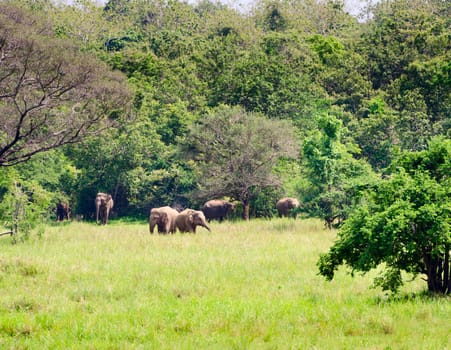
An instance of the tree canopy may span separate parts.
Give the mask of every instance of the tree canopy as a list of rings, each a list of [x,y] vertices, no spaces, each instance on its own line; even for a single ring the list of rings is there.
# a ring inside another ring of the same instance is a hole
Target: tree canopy
[[[249,220],[249,204],[251,200],[258,192],[265,188],[280,185],[280,182],[272,171],[278,160],[283,157],[297,158],[298,148],[294,131],[288,122],[268,119],[259,114],[246,112],[241,108],[235,107],[219,106],[193,126],[184,147],[186,152],[195,162],[200,163],[200,171],[202,175],[199,180],[199,191],[198,196],[205,198],[220,198],[226,196],[243,203],[244,211],[243,217]]]
[[[395,170],[387,179],[383,179],[368,191],[366,195],[345,222],[339,233],[337,240],[330,249],[329,253],[322,255],[318,263],[321,274],[331,281],[335,271],[341,264],[346,264],[354,271],[368,272],[382,264],[385,264],[381,276],[375,279],[375,285],[391,291],[396,292],[403,283],[402,271],[415,275],[423,274],[427,276],[428,290],[432,292],[447,294],[451,293],[451,186],[449,174],[451,174],[451,140],[435,139],[430,142],[428,150],[417,152],[408,152],[402,155],[395,165]]]
[[[112,72],[107,66],[90,55],[84,54],[74,45],[67,41],[55,38],[51,29],[42,19],[26,11],[3,3],[0,7],[0,48],[1,52],[0,69],[0,166],[12,165],[28,160],[32,155],[71,143],[79,142],[89,135],[93,135],[107,128],[119,119],[131,95],[122,76]]]

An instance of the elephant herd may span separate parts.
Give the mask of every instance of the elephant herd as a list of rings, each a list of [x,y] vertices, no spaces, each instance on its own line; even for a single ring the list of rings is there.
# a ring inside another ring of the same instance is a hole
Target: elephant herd
[[[159,233],[167,234],[170,233],[174,233],[178,230],[180,232],[188,232],[195,233],[197,225],[203,227],[210,231],[210,228],[207,223],[214,219],[221,221],[228,217],[229,213],[235,209],[235,204],[222,200],[210,200],[202,206],[201,210],[187,209],[180,212],[168,206],[156,208],[152,208],[150,212],[149,225],[150,233],[154,232],[155,227],[157,227]]]
[[[214,219],[221,221],[228,218],[229,214],[235,210],[235,204],[224,200],[215,199],[207,201],[200,210],[186,209],[180,212],[168,206],[150,209],[149,224],[150,234],[157,227],[158,232],[166,234],[178,231],[195,233],[197,225],[203,227],[210,231],[210,228],[207,223]],[[108,193],[98,192],[94,201],[96,210],[96,223],[107,224],[110,213],[114,205],[113,197]],[[286,197],[279,200],[276,204],[279,217],[289,217],[292,210],[297,208],[300,204],[296,198]],[[57,221],[61,221],[66,219],[70,219],[70,209],[68,203],[58,203],[56,209]]]
[[[159,233],[165,234],[174,233],[178,230],[180,232],[188,232],[195,233],[197,225],[203,227],[210,231],[210,228],[207,223],[214,219],[222,221],[228,217],[229,213],[235,210],[235,204],[223,200],[209,200],[202,206],[201,210],[187,209],[180,212],[168,206],[156,208],[152,208],[150,212],[149,223],[150,232],[152,235],[156,226]],[[286,197],[279,200],[276,204],[279,217],[289,217],[292,210],[300,206],[299,201],[295,198]]]

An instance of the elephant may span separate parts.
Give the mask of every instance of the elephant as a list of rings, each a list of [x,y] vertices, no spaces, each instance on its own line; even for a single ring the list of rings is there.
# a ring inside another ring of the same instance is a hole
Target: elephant
[[[108,223],[108,219],[110,214],[110,212],[114,205],[113,197],[109,194],[100,192],[96,195],[95,203],[96,209],[96,223],[99,223],[99,217],[103,225],[105,225]]]
[[[168,206],[156,208],[151,208],[149,220],[149,226],[150,232],[152,235],[156,225],[158,228],[158,233],[162,233],[166,234],[171,233],[175,233],[176,231],[175,220],[178,214],[178,211]]]
[[[64,201],[59,201],[56,205],[56,221],[60,222],[58,221],[70,220],[71,216],[71,209],[68,203]]]
[[[177,215],[175,221],[177,229],[181,232],[189,232],[196,233],[196,227],[201,226],[205,228],[209,231],[211,231],[208,225],[207,225],[205,216],[203,212],[201,211],[190,209],[185,209]]]
[[[286,197],[281,199],[276,203],[276,207],[278,211],[278,214],[279,218],[284,217],[289,217],[290,212],[294,209],[300,206],[298,199],[294,198]]]
[[[229,202],[224,200],[218,200],[209,200],[202,206],[201,210],[204,214],[208,222],[213,219],[218,219],[221,223],[224,218],[228,218],[229,213],[235,210],[235,204]]]

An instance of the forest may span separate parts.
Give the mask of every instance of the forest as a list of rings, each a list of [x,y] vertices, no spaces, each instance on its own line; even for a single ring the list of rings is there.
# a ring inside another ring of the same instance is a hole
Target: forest
[[[249,11],[241,12],[215,1],[203,0],[193,4],[175,0],[111,0],[101,5],[89,0],[76,0],[69,4],[43,0],[9,0],[0,2],[0,226],[22,225],[25,232],[41,221],[56,220],[56,205],[61,202],[70,203],[72,218],[89,222],[95,219],[94,198],[98,192],[111,193],[115,203],[111,218],[148,219],[150,208],[168,205],[179,208],[198,208],[208,199],[223,198],[237,203],[236,219],[268,218],[276,215],[275,202],[286,195],[300,199],[299,216],[321,218],[329,227],[351,221],[343,232],[351,232],[363,222],[364,212],[354,213],[366,203],[382,212],[393,200],[406,194],[397,190],[411,186],[408,199],[427,193],[421,206],[431,209],[422,217],[444,218],[439,230],[449,251],[450,240],[451,70],[451,3],[443,0],[386,0],[370,3],[357,18],[345,11],[344,2],[313,0],[260,0]],[[333,278],[333,267],[342,262],[338,248],[322,260],[324,275]],[[396,278],[389,278],[384,286],[391,289]],[[375,262],[361,262],[363,270]],[[376,231],[385,224],[373,223]],[[440,281],[440,289],[450,282]],[[430,227],[420,220],[419,227]],[[404,230],[410,223],[395,229]]]

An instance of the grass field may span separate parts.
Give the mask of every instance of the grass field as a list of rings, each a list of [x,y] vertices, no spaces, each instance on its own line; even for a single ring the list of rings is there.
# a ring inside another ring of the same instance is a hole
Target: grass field
[[[320,252],[327,252],[337,232],[324,230],[321,221],[274,219],[239,222],[212,223],[212,233],[198,227],[198,234],[150,235],[146,224],[137,224],[114,222],[106,227],[88,223],[71,223],[47,227],[43,236],[13,246],[9,237],[0,237],[0,349],[434,349],[451,349],[451,298],[432,298],[424,295],[425,282],[420,280],[407,284],[398,298],[389,298],[379,290],[369,288],[375,274],[352,278],[346,269],[341,269],[331,283],[318,276],[316,264]]]

